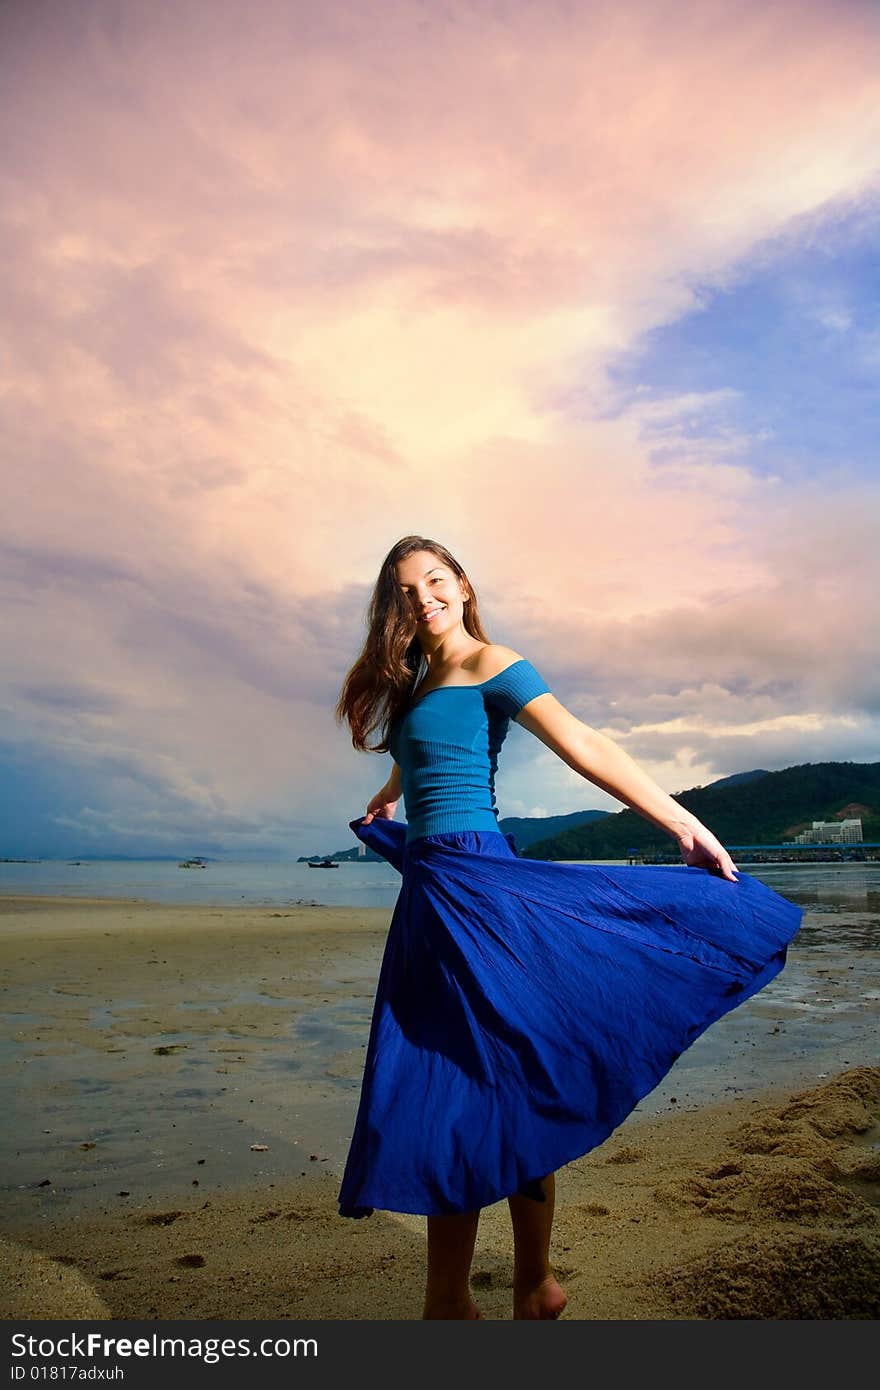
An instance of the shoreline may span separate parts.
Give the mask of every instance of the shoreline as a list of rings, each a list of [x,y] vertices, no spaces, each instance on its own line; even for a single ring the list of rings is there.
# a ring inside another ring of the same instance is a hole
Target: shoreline
[[[426,1218],[379,1212],[359,1222],[339,1217],[335,1198],[354,1117],[379,964],[391,916],[388,908],[201,906],[21,895],[0,899],[0,958],[8,999],[0,1033],[5,1119],[2,1317],[419,1318]],[[603,1146],[560,1170],[553,1254],[575,1318],[877,1316],[880,1102],[873,1005],[864,997],[877,952],[844,945],[846,916],[836,915],[832,944],[820,923],[773,984],[703,1034]],[[511,1245],[505,1202],[484,1211],[474,1264],[474,1292],[488,1318],[509,1318]],[[819,1288],[825,1312],[802,1311]],[[783,1312],[766,1311],[769,1288]]]
[[[250,878],[254,865],[230,866],[242,871],[243,877],[178,878],[155,880],[150,873],[139,875],[136,862],[128,879],[105,881],[93,876],[88,885],[70,880],[35,884],[28,882],[0,882],[0,916],[16,904],[45,903],[139,905],[175,909],[198,908],[228,909],[313,908],[327,911],[392,909],[401,881],[386,862],[368,865],[370,872],[364,874],[362,860],[341,861],[341,868],[353,871],[340,877],[277,876],[278,866],[269,865],[269,878]],[[817,892],[824,895],[847,891],[850,886],[863,895],[878,891],[876,880],[877,861],[757,862],[738,860],[738,868],[783,893],[809,903]],[[563,860],[559,863],[599,868],[610,864],[623,868],[629,861],[623,860]],[[146,861],[148,871],[155,867],[153,861]],[[313,894],[323,894],[326,886],[326,900]],[[114,860],[108,867],[119,867]]]

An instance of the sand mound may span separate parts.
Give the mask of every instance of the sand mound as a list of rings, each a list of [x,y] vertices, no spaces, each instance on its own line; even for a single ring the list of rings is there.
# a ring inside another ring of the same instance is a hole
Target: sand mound
[[[730,1145],[739,1152],[747,1154],[793,1153],[806,1157],[827,1158],[843,1140],[868,1133],[880,1118],[880,1067],[858,1067],[846,1072],[822,1085],[795,1093],[783,1107],[763,1107],[747,1122],[738,1126],[729,1136]]]
[[[878,1217],[870,1203],[840,1183],[828,1180],[810,1161],[775,1155],[769,1158],[762,1155],[738,1163],[726,1162],[715,1168],[704,1168],[695,1175],[656,1189],[655,1197],[664,1204],[698,1208],[703,1214],[725,1220],[753,1223],[764,1221],[855,1226],[877,1224]]]
[[[731,1221],[866,1226],[878,1223],[880,1156],[865,1144],[880,1116],[880,1068],[863,1067],[847,1072],[824,1085],[796,1093],[783,1106],[765,1106],[726,1135],[730,1147],[715,1164],[698,1168],[685,1177],[659,1186],[654,1193],[660,1204],[696,1208],[706,1215]],[[853,1136],[861,1136],[864,1144],[853,1144]]]
[[[604,1161],[609,1164],[624,1164],[641,1162],[646,1156],[643,1150],[629,1145],[624,1145],[611,1153],[606,1157]]]
[[[872,1319],[880,1315],[880,1239],[873,1236],[842,1235],[813,1232],[806,1234],[750,1235],[716,1249],[678,1269],[660,1272],[657,1279],[680,1316],[714,1319]]]
[[[766,1104],[724,1136],[727,1145],[713,1162],[654,1189],[657,1203],[703,1218],[744,1224],[749,1232],[731,1243],[717,1244],[694,1255],[682,1265],[659,1270],[656,1281],[680,1316],[710,1318],[789,1319],[845,1319],[877,1317],[880,1305],[880,1156],[870,1146],[880,1114],[880,1068],[861,1067],[846,1072],[825,1084],[796,1093],[782,1104]]]

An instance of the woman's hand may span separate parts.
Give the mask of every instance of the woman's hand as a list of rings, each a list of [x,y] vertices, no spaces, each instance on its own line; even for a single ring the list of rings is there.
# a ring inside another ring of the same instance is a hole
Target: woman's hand
[[[608,792],[677,840],[685,863],[718,871],[734,883],[736,867],[727,852],[711,832],[667,793],[618,745],[600,731],[582,723],[548,691],[525,704],[516,716],[517,721],[538,737],[569,766],[595,785]]]
[[[689,828],[676,835],[683,860],[687,865],[717,870],[728,880],[736,882],[735,873],[738,871],[729,854],[711,832],[695,818]]]
[[[394,794],[394,788],[386,784],[368,803],[363,823],[368,825],[373,818],[393,819],[400,796]]]

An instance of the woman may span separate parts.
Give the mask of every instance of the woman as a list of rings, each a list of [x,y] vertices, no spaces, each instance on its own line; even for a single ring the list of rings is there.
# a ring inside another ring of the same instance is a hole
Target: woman
[[[557,1318],[567,1301],[548,1261],[557,1168],[602,1143],[704,1029],[776,976],[800,923],[801,910],[738,869],[713,834],[663,790],[618,746],[565,709],[526,657],[487,638],[472,583],[452,553],[433,540],[408,535],[386,555],[372,596],[365,649],[345,679],[336,711],[361,751],[378,725],[384,737],[370,750],[393,753],[392,774],[350,828],[402,873],[377,987],[357,1119],[339,1196],[340,1215],[359,1218],[379,1208],[427,1215],[429,1249],[424,1318],[481,1317],[470,1292],[469,1275],[481,1207],[507,1198],[514,1232],[514,1318]],[[604,866],[523,859],[498,827],[493,785],[497,756],[513,717],[574,769],[677,839],[686,866]],[[407,825],[393,821],[402,794]]]

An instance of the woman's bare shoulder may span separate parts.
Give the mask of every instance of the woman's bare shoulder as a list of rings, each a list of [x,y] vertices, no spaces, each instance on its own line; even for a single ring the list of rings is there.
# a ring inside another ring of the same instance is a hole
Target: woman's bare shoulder
[[[520,653],[501,643],[488,643],[480,650],[478,664],[478,678],[480,682],[490,679],[515,662],[523,659]]]

